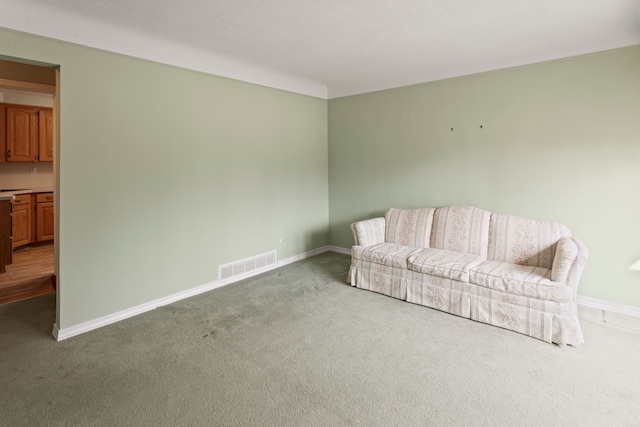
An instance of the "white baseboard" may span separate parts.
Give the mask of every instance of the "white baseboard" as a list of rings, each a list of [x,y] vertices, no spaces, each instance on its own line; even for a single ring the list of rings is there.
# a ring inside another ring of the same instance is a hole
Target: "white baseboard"
[[[243,275],[238,275],[223,281],[215,281],[184,291],[105,316],[60,330],[57,324],[53,325],[52,333],[55,339],[59,341],[79,335],[155,309],[241,280],[314,256],[329,251],[347,255],[351,253],[350,249],[337,246],[328,245],[278,261],[277,265],[253,271]],[[577,304],[597,312],[598,320],[612,325],[640,331],[640,307],[629,306],[582,296],[577,296]]]
[[[635,307],[587,297],[577,296],[577,302],[580,312],[580,307],[584,307],[593,313],[596,312],[595,320],[615,326],[622,327],[633,330],[640,331],[640,307]]]
[[[256,270],[221,281],[220,280],[212,282],[181,292],[158,299],[124,310],[114,313],[73,326],[61,329],[54,323],[52,333],[56,341],[61,341],[117,322],[158,308],[221,287],[292,263],[298,261],[329,251],[344,253],[351,253],[349,252],[342,252],[346,249],[332,246],[324,246],[319,248],[278,261],[276,265],[261,269]]]
[[[637,307],[620,304],[583,296],[577,295],[577,304],[588,307],[599,309],[605,311],[609,311],[634,317],[640,317],[640,307]]]
[[[326,252],[329,250],[327,246],[325,246],[297,255],[278,261],[278,267],[284,266],[313,256]]]
[[[337,246],[330,245],[325,247],[328,248],[325,250],[347,255],[351,255],[351,249]]]
[[[59,329],[56,323],[54,325],[52,335],[59,341],[114,323],[149,311],[162,306],[206,292],[231,283],[231,281],[224,282],[216,281],[165,297],[148,302],[131,308],[114,313],[76,325],[67,328]],[[242,280],[242,278],[233,278],[236,280]],[[254,273],[258,274],[263,271]]]

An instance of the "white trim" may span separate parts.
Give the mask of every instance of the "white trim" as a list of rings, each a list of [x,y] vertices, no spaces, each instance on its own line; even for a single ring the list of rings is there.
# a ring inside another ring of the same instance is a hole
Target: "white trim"
[[[336,246],[331,245],[326,247],[328,251],[330,251],[338,253],[347,255],[351,255],[351,249],[337,246]]]
[[[275,264],[258,270],[254,270],[245,274],[238,275],[222,281],[220,280],[212,282],[181,292],[161,298],[127,309],[69,327],[60,329],[56,323],[53,326],[52,334],[57,341],[61,341],[117,322],[190,297],[260,274],[297,261],[302,260],[331,250],[338,247],[328,246],[323,247],[313,250],[281,260]]]
[[[284,266],[304,259],[323,253],[328,251],[327,246],[325,246],[297,255],[296,255],[279,261],[277,265],[279,267]]]
[[[328,252],[334,252],[349,255],[351,254],[351,250],[346,248],[331,245],[327,245],[322,247],[306,252],[305,253],[287,258],[278,262],[278,266],[282,266],[304,259],[323,253]]]
[[[43,2],[32,3],[21,0],[3,0],[0,18],[0,27],[78,45],[102,50],[224,77],[328,100],[328,90],[325,82],[283,72],[254,63],[248,63],[171,40],[153,37],[134,28],[127,28],[85,16],[81,16]]]
[[[52,334],[56,340],[56,341],[60,341],[60,340],[64,338],[59,338],[60,336],[59,329],[57,325],[57,324],[54,323],[53,327]]]
[[[181,292],[161,298],[127,309],[76,325],[67,328],[59,329],[56,323],[54,324],[53,335],[59,341],[123,320],[152,310],[165,305],[209,291],[225,285],[232,282],[222,282],[216,281]],[[239,277],[233,279],[240,280],[242,279]]]
[[[276,265],[272,265],[224,280],[220,280],[212,282],[181,292],[158,299],[124,310],[73,326],[61,329],[54,323],[52,334],[58,342],[117,322],[152,310],[190,297],[195,296],[238,281],[267,272],[286,265],[329,251],[349,255],[351,249],[331,245],[327,245],[316,249],[278,261]],[[640,319],[640,307],[629,306],[588,297],[577,296],[577,304],[586,307],[594,308],[606,312],[615,313]]]
[[[616,313],[628,316],[640,318],[640,307],[635,307],[611,302],[583,296],[578,295],[576,300],[577,304],[582,306],[599,309],[607,312]]]

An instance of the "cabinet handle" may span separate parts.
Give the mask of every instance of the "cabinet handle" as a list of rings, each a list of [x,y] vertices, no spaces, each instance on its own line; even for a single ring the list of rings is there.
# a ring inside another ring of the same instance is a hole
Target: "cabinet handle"
[[[11,149],[7,150],[8,158],[11,158],[11,150],[9,150]]]
[[[46,200],[51,200],[54,199],[50,196],[46,196]]]

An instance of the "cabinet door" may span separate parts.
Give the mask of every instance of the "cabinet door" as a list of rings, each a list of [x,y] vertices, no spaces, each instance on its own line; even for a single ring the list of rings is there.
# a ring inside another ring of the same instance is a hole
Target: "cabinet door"
[[[12,247],[14,248],[31,243],[32,241],[32,216],[31,203],[26,204],[13,205],[12,212]]]
[[[36,241],[40,242],[54,239],[54,202],[38,202],[36,210]]]
[[[38,160],[41,162],[49,162],[53,161],[54,140],[53,121],[53,113],[51,109],[41,109],[38,113],[39,130],[38,135],[39,146],[38,153]]]
[[[7,158],[7,145],[6,138],[7,140],[6,124],[7,112],[6,114],[7,106],[4,104],[0,103],[0,162],[6,162]]]
[[[12,161],[16,162],[23,161],[35,161],[37,148],[36,143],[37,132],[36,109],[29,107],[7,107],[6,113],[7,151],[7,161]]]
[[[11,227],[11,200],[0,200],[0,273],[5,272],[5,266],[12,263]]]

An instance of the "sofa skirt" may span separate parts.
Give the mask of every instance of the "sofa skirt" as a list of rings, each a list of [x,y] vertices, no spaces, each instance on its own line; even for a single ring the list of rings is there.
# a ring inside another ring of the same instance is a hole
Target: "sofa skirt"
[[[407,276],[409,271],[405,269],[391,266],[387,266],[366,261],[359,260],[355,260],[350,269],[348,281],[353,286],[382,294],[406,301],[407,297]]]
[[[368,290],[484,323],[518,332],[550,343],[578,345],[584,342],[575,302],[558,302],[511,294],[469,283],[430,275],[396,267],[387,266],[360,260],[353,260],[348,279],[352,286]]]

